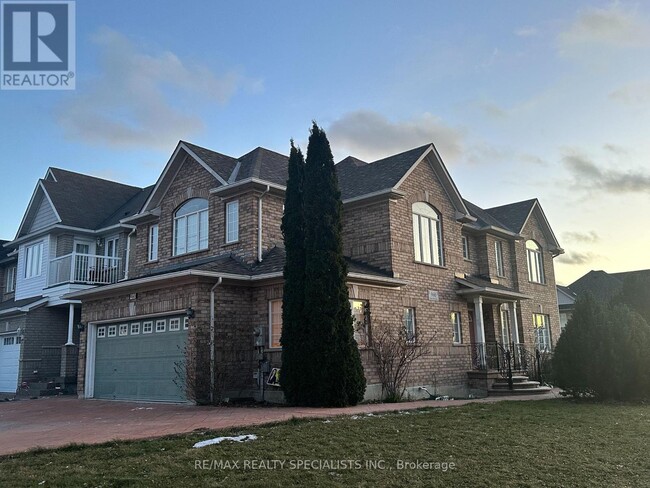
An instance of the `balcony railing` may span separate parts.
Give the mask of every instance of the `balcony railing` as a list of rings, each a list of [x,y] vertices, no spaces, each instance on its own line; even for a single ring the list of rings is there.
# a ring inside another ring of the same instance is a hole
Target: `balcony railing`
[[[72,253],[54,259],[50,261],[48,278],[48,286],[52,286],[64,283],[103,284],[111,284],[116,282],[123,277],[122,260],[119,258],[76,253]]]

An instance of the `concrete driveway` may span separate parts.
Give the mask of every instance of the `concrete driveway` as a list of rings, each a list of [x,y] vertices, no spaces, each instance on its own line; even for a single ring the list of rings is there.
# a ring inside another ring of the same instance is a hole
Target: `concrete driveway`
[[[214,430],[264,424],[298,418],[316,418],[415,409],[425,407],[447,407],[464,405],[470,403],[488,403],[511,400],[539,400],[557,397],[557,391],[542,395],[508,397],[489,397],[484,399],[435,401],[430,400],[392,404],[371,404],[345,408],[255,407],[216,407],[89,400],[81,400],[69,397],[46,397],[38,399],[7,402],[0,402],[0,456],[39,447],[55,448],[72,443],[84,443],[93,444],[116,440],[139,439],[190,432],[199,429],[209,429]]]

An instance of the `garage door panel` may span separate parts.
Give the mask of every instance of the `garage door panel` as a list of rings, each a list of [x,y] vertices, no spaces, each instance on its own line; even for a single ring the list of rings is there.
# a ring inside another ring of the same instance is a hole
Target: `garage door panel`
[[[0,337],[0,392],[14,393],[17,389],[20,351],[20,341],[17,335],[5,335]]]
[[[94,396],[98,398],[157,401],[186,401],[185,393],[177,383],[184,383],[185,378],[180,379],[175,366],[184,361],[184,347],[188,331],[169,331],[109,337],[98,334],[96,346],[95,381]]]

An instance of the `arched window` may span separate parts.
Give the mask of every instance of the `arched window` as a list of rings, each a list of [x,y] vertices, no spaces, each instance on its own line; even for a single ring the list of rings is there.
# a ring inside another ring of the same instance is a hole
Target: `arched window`
[[[545,283],[542,251],[541,248],[534,240],[526,240],[526,249],[529,281],[536,283]]]
[[[415,261],[430,264],[443,265],[443,251],[441,225],[441,221],[439,213],[428,204],[421,202],[417,202],[412,205],[413,229],[414,243]]]
[[[179,255],[208,248],[208,200],[200,198],[194,198],[187,201],[178,208],[174,216],[174,255]]]

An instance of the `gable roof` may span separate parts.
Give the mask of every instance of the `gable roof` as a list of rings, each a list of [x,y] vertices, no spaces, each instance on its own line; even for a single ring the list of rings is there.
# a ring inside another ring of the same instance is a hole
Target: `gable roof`
[[[180,141],[184,145],[200,158],[201,161],[205,163],[217,174],[226,182],[237,165],[238,161],[237,159],[208,149],[185,141]]]
[[[363,164],[356,164],[359,160],[349,157],[345,159],[335,166],[337,173],[342,200],[345,200],[394,188],[411,168],[425,153],[431,147],[430,143],[371,163]],[[345,164],[340,164],[347,161]]]
[[[476,221],[468,224],[471,228],[480,229],[491,228],[502,229],[509,232],[514,232],[510,228],[477,205],[467,200],[464,201],[472,216],[476,217]]]
[[[39,180],[33,194],[16,235],[16,239],[29,234],[32,223],[42,205],[51,205],[52,219],[51,223],[91,230],[101,229],[101,224],[105,221],[122,206],[141,192],[141,188],[58,168],[50,167],[45,178]],[[140,211],[139,207],[133,211]]]
[[[121,220],[139,213],[153,189],[153,185],[152,185],[142,189],[131,198],[128,200],[114,212],[98,225],[98,229],[101,229],[113,226],[119,224]]]
[[[49,168],[56,180],[41,180],[42,184],[51,200],[61,220],[61,224],[69,226],[95,230],[99,228],[100,224],[126,202],[142,191],[140,188],[57,168]]]
[[[534,205],[538,203],[537,198],[485,209],[485,212],[504,224],[509,229],[516,233],[520,233],[533,209]]]
[[[604,301],[608,301],[620,292],[626,279],[631,278],[635,278],[650,282],[650,269],[645,270],[638,270],[626,272],[612,273],[608,273],[602,270],[592,270],[568,286],[569,290],[576,295],[589,293],[597,300]]]

